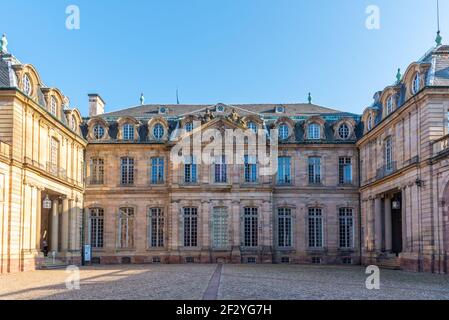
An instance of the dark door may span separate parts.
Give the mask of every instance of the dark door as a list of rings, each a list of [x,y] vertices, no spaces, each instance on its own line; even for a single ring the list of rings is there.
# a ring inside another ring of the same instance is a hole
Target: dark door
[[[392,200],[400,205],[395,208],[393,205],[392,214],[392,252],[396,254],[397,254],[401,253],[403,248],[401,247],[403,246],[402,241],[402,215],[401,210],[402,204],[401,199],[399,194]]]

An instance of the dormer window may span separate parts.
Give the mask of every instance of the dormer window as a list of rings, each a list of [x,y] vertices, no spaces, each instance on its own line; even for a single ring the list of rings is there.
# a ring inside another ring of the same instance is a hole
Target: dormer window
[[[396,96],[392,95],[387,99],[387,105],[386,107],[387,115],[391,114],[393,112],[394,104],[394,97]]]
[[[130,141],[134,140],[134,126],[131,124],[124,124],[123,127],[123,140]]]
[[[74,116],[70,116],[70,127],[74,132],[76,129],[76,120]]]
[[[279,137],[281,140],[285,140],[288,139],[289,135],[289,129],[288,125],[284,123],[279,126]]]
[[[252,121],[248,123],[248,129],[254,132],[255,133],[257,133],[258,127],[256,123]]]
[[[191,122],[189,122],[185,124],[185,128],[186,132],[192,132],[193,130],[193,123]]]
[[[54,116],[58,115],[57,114],[57,102],[55,97],[53,96],[51,96],[50,101],[50,113]]]
[[[311,140],[318,140],[321,138],[320,129],[321,129],[319,124],[315,123],[313,123],[308,126],[308,138]]]
[[[225,111],[225,107],[222,105],[218,105],[216,108],[216,112],[223,113]]]
[[[167,114],[167,108],[166,107],[162,107],[162,105],[159,109],[159,114]]]
[[[96,124],[93,129],[93,133],[94,139],[99,140],[103,138],[105,133],[104,127],[102,125],[98,124]]]
[[[276,113],[285,113],[285,108],[282,106],[277,106],[276,109]]]
[[[32,84],[30,79],[28,75],[26,73],[23,77],[23,90],[26,95],[31,96],[32,92]]]
[[[347,124],[346,123],[342,123],[344,124],[341,124],[338,130],[339,137],[344,140],[350,139],[349,138],[350,134],[350,130]]]
[[[373,124],[373,122],[372,115],[369,115],[367,122],[367,129],[368,131],[372,130]]]
[[[412,92],[413,94],[417,94],[421,88],[421,78],[419,73],[417,73],[414,78],[413,80],[412,87]]]
[[[159,123],[160,124],[156,124],[153,129],[153,135],[157,140],[161,140],[164,136],[165,132],[164,127]]]

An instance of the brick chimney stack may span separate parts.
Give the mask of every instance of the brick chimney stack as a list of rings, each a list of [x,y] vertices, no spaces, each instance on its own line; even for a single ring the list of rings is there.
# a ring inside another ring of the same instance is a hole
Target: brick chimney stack
[[[89,117],[93,117],[95,116],[104,114],[105,110],[105,103],[103,99],[97,94],[88,94],[89,100]]]

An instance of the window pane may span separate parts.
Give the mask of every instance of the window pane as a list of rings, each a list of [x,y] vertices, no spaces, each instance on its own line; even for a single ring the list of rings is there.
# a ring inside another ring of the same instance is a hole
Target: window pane
[[[184,246],[187,247],[196,247],[198,243],[197,242],[197,222],[198,224],[197,208],[184,208]]]
[[[228,216],[227,209],[222,207],[214,208],[213,215],[212,227],[213,245],[214,248],[227,248],[229,243],[228,242],[229,235],[228,226]]]
[[[277,180],[279,184],[290,184],[291,182],[291,158],[289,157],[280,157],[278,161],[278,173]]]
[[[258,209],[256,208],[245,208],[244,211],[244,246],[249,247],[257,247],[258,245]]]
[[[149,246],[155,248],[160,247],[164,247],[164,219],[163,210],[159,208],[151,208],[149,211],[149,215],[148,220],[149,224],[148,226]]]
[[[339,230],[340,248],[353,248],[354,244],[353,241],[354,231],[353,210],[349,208],[339,208]]]
[[[104,210],[99,208],[93,208],[89,210],[90,216],[89,214],[90,234],[90,243],[93,248],[103,248],[104,244]]]
[[[314,248],[320,248],[323,246],[322,223],[322,210],[319,208],[309,208],[308,224],[309,246],[309,247]]]
[[[291,247],[292,245],[292,226],[291,209],[285,208],[279,208],[278,211],[278,243],[279,247]]]

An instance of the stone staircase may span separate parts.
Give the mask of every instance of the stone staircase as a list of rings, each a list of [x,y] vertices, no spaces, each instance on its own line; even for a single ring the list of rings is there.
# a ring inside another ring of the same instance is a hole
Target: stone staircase
[[[400,270],[400,261],[399,257],[392,255],[387,255],[389,256],[385,256],[379,257],[377,259],[377,265],[381,268],[395,270]]]
[[[60,260],[51,258],[52,257],[46,257],[43,262],[40,266],[39,269],[42,270],[46,270],[63,269],[67,268],[68,264]]]

